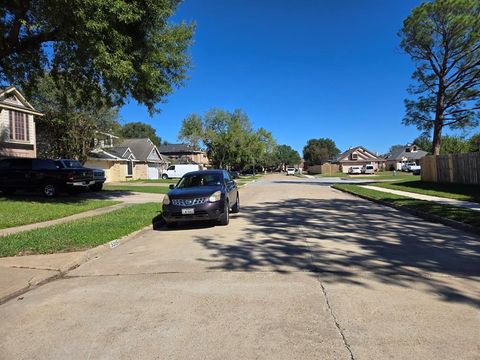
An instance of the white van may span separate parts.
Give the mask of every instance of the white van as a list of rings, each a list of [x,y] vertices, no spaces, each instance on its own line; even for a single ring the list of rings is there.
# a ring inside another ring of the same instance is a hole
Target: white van
[[[175,164],[177,165],[172,165],[162,172],[162,179],[165,179],[180,178],[187,173],[191,172],[196,171],[202,170],[201,166],[197,164]]]
[[[374,174],[375,172],[374,166],[372,165],[364,165],[361,170],[361,173],[364,174]]]

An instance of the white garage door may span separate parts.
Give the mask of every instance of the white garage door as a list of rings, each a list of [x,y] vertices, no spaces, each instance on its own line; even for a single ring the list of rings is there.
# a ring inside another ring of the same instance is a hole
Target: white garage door
[[[148,166],[148,179],[158,179],[159,177],[159,173],[157,167],[152,166]]]

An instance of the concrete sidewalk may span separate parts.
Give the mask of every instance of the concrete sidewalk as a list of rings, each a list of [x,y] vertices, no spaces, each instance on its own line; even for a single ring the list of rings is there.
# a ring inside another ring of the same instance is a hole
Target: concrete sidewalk
[[[0,304],[1,304],[37,286],[63,276],[68,272],[89,261],[89,260],[97,258],[108,251],[116,249],[119,245],[124,244],[140,235],[145,231],[151,228],[151,225],[127,235],[120,239],[111,241],[93,248],[82,251],[63,253],[17,256],[0,258]]]
[[[409,192],[396,190],[374,186],[362,185],[362,187],[368,189],[398,195],[420,200],[430,201],[445,205],[448,205],[465,208],[476,211],[480,211],[480,204],[478,203],[440,197],[420,194],[416,193]]]

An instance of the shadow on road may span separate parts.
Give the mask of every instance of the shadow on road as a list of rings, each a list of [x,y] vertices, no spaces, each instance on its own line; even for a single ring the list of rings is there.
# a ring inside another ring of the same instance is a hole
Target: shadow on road
[[[366,286],[359,275],[363,272],[384,283],[407,287],[419,285],[447,301],[463,302],[476,306],[480,306],[480,300],[475,295],[467,294],[449,285],[447,275],[473,280],[480,275],[480,237],[440,225],[429,223],[401,212],[369,202],[355,199],[315,200],[307,199],[295,199],[287,201],[272,202],[242,208],[241,217],[247,221],[246,229],[234,241],[197,235],[196,241],[214,253],[215,260],[210,269],[250,271],[261,271],[267,268],[280,273],[299,271],[311,272],[314,277],[321,273],[322,281],[350,283]],[[212,260],[200,259],[207,262]]]

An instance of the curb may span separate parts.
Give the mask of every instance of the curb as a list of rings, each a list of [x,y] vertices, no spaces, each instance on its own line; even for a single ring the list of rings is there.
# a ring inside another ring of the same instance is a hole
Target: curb
[[[349,190],[335,188],[331,187],[332,189],[353,195],[353,196],[367,200],[375,203],[393,208],[397,210],[411,214],[429,221],[435,223],[439,223],[461,230],[470,232],[479,236],[480,232],[480,227],[478,227],[460,222],[455,220],[444,218],[440,216],[426,213],[407,207],[394,205],[384,201],[376,199],[374,199],[348,191]]]
[[[122,237],[122,238],[113,240],[90,249],[83,251],[82,256],[78,259],[64,265],[59,269],[49,271],[55,271],[56,273],[48,277],[37,282],[29,283],[29,285],[10,294],[0,297],[0,306],[10,300],[38,287],[58,279],[62,278],[70,271],[78,267],[94,258],[96,258],[103,254],[115,249],[119,246],[128,242],[138,236],[142,234],[148,230],[152,229],[152,225],[148,225],[143,228]],[[37,270],[43,270],[42,268]]]

